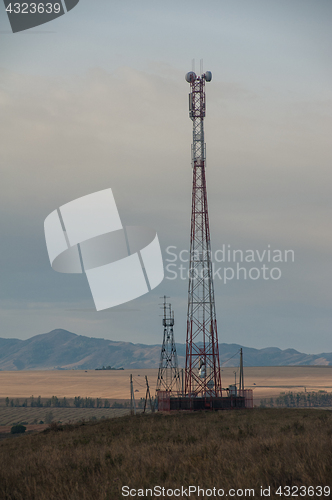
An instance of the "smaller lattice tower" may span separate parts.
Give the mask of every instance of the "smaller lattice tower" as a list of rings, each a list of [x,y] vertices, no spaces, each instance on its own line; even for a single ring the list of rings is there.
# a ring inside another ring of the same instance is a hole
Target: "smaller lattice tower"
[[[164,313],[162,323],[164,328],[163,339],[156,390],[158,394],[159,391],[166,391],[174,394],[180,391],[180,379],[177,355],[173,329],[174,323],[174,312],[171,308],[171,304],[167,302],[167,297],[163,296],[164,301],[162,307]]]

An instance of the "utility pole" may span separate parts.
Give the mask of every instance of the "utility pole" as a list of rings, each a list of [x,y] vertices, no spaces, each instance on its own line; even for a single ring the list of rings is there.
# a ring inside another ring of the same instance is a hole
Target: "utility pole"
[[[134,415],[132,414],[136,415],[136,409],[135,398],[134,394],[133,383],[132,374],[130,374],[130,385],[131,403],[131,414]]]
[[[186,81],[190,84],[189,105],[189,116],[193,123],[192,165],[193,171],[190,253],[188,296],[186,355],[185,388],[185,393],[190,399],[191,408],[194,398],[201,397],[222,397],[217,326],[212,267],[210,234],[205,170],[206,150],[204,138],[205,96],[205,82],[211,82],[212,74],[208,71],[198,76],[192,71],[186,74]]]
[[[239,386],[239,390],[242,391],[244,390],[244,379],[243,362],[243,350],[241,347],[240,352],[240,371]]]
[[[147,376],[145,376],[146,384],[147,388],[146,393],[144,405],[144,408],[143,413],[145,413],[146,408],[147,398],[149,397],[150,408],[152,413],[153,413],[155,409],[152,403],[152,401],[149,386],[148,380]]]

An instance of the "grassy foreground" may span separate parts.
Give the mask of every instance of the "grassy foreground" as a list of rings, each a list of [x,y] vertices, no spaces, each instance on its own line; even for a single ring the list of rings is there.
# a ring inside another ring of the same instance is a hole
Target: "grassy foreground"
[[[169,488],[178,488],[194,485],[207,488],[223,488],[227,493],[230,488],[255,489],[255,497],[260,497],[260,486],[271,486],[271,498],[286,498],[273,493],[280,486],[332,486],[332,412],[324,410],[270,409],[256,409],[239,411],[166,414],[127,416],[116,419],[50,428],[41,433],[5,440],[0,443],[0,500],[116,500],[124,497],[121,493],[122,486],[127,485],[131,488],[150,488],[156,485]],[[190,499],[203,498],[192,494]],[[156,498],[149,496],[141,495],[141,498]]]

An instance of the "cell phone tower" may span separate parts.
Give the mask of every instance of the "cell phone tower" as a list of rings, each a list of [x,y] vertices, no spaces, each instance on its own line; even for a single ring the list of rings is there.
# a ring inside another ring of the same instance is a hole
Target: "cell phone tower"
[[[209,70],[199,77],[192,71],[186,74],[186,81],[190,84],[189,105],[189,116],[193,123],[192,165],[193,171],[192,202],[188,300],[186,351],[185,389],[185,395],[191,399],[190,407],[194,398],[200,398],[222,397],[217,327],[212,267],[209,221],[205,169],[206,149],[204,139],[205,95],[205,82],[210,82],[213,76]]]
[[[164,328],[163,339],[157,383],[156,392],[161,391],[167,391],[169,395],[177,393],[180,391],[180,379],[177,355],[173,329],[174,323],[174,312],[171,308],[171,304],[166,302],[168,297],[164,296],[163,308],[164,314],[162,323]]]

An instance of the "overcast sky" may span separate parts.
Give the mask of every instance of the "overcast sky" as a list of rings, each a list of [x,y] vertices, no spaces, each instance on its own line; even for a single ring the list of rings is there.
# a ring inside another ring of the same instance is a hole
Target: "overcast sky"
[[[188,115],[188,85],[183,77],[196,57],[196,72],[203,57],[205,70],[212,70],[213,80],[206,85],[207,105],[205,136],[207,147],[207,180],[213,252],[224,247],[244,250],[294,250],[295,262],[264,264],[281,269],[281,279],[233,280],[226,283],[216,275],[215,286],[219,341],[259,348],[271,346],[296,349],[308,353],[331,352],[332,244],[331,154],[332,110],[332,4],[330,0],[209,0],[202,1],[82,0],[71,12],[45,25],[13,35],[2,2],[0,6],[0,129],[1,193],[0,286],[1,292],[0,337],[25,339],[61,327],[78,334],[139,343],[161,343],[160,295],[170,296],[175,312],[175,340],[185,342],[188,280],[166,278],[153,292],[124,305],[97,314],[85,276],[55,273],[49,263],[43,230],[44,218],[59,206],[78,197],[111,187],[124,225],[144,225],[157,229],[166,265],[168,245],[180,250],[189,248],[192,173],[190,154],[193,127]],[[246,269],[263,266],[258,262],[245,264]],[[222,269],[237,264],[217,263]]]

